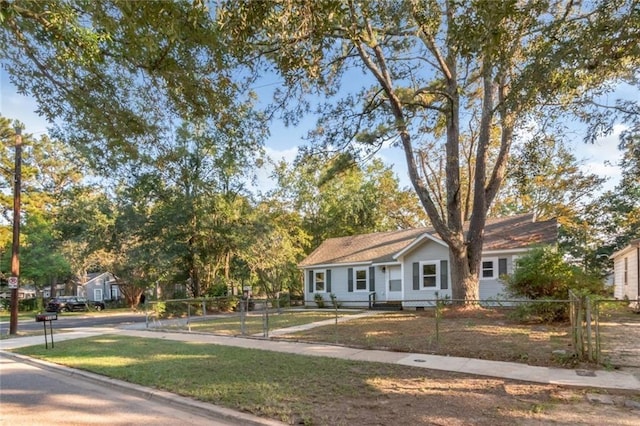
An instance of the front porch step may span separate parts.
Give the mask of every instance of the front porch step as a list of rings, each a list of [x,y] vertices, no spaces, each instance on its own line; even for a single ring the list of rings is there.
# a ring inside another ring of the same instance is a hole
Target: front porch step
[[[398,311],[403,310],[402,303],[403,302],[397,301],[390,301],[388,302],[376,302],[372,304],[371,310],[379,310],[394,311]]]

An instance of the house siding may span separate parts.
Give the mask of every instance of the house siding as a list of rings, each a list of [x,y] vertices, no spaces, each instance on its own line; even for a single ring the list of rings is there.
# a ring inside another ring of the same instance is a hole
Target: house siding
[[[496,267],[497,276],[489,279],[485,278],[480,278],[479,283],[479,296],[481,300],[501,299],[505,299],[509,298],[506,291],[506,287],[499,277],[503,274],[510,274],[513,272],[514,260],[514,254],[501,254],[497,255],[489,255],[482,258],[482,261],[494,261],[495,269]],[[482,268],[480,273],[482,276]],[[503,267],[501,269],[501,262]]]
[[[441,289],[441,279],[440,275],[441,261],[449,259],[448,248],[431,240],[426,240],[423,244],[403,256],[401,260],[403,267],[402,276],[404,292],[404,299],[403,306],[409,308],[435,306],[435,298],[440,298],[451,297],[451,287],[449,284],[447,289]],[[434,288],[423,288],[421,284],[418,289],[414,289],[414,264],[419,264],[422,262],[434,262],[437,266],[437,279],[438,285]]]
[[[640,246],[633,246],[621,251],[618,255],[614,257],[614,297],[617,299],[623,299],[626,297],[630,300],[638,300],[638,283],[639,279],[638,274],[638,258],[640,254],[638,251]],[[626,263],[626,283],[625,280],[625,261]]]
[[[346,265],[344,266],[334,266],[330,268],[322,268],[308,269],[305,274],[305,287],[306,291],[305,296],[306,304],[311,306],[315,305],[315,300],[316,294],[321,294],[326,304],[331,304],[331,294],[335,295],[338,303],[343,307],[368,306],[369,295],[372,282],[372,276],[371,272],[373,271],[373,284],[376,292],[385,287],[384,274],[381,270],[381,267],[371,267],[368,265]],[[320,271],[325,272],[325,276],[331,276],[331,285],[330,289],[325,286],[325,291],[321,292],[310,291],[313,287],[313,282],[310,281],[316,271]],[[366,282],[364,290],[357,290],[354,275],[355,271],[360,269],[366,271]],[[351,287],[353,291],[349,291]]]

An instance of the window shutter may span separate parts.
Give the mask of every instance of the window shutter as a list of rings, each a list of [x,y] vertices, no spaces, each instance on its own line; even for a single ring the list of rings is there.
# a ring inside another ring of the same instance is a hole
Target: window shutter
[[[498,276],[501,276],[507,274],[507,259],[505,258],[499,258],[498,261]]]
[[[445,290],[448,289],[448,261],[446,260],[441,260],[440,267],[440,281],[441,289]]]
[[[369,268],[369,291],[371,292],[375,291],[375,266],[374,268],[373,266]]]
[[[308,275],[308,285],[309,293],[313,293],[314,291],[314,272],[313,270],[309,270]]]
[[[348,292],[353,292],[353,268],[348,268]]]
[[[413,290],[419,290],[420,288],[419,266],[419,262],[414,262],[413,265]]]
[[[329,268],[326,272],[326,291],[327,293],[331,293],[331,271]]]

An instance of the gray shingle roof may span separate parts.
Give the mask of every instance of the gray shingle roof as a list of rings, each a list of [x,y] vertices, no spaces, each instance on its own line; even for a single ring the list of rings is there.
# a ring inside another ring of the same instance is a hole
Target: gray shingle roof
[[[418,228],[327,239],[298,265],[302,267],[330,264],[346,264],[366,262],[377,263],[392,262],[396,260],[392,257],[404,249],[421,236],[427,233],[436,239],[440,239],[432,228]],[[526,214],[511,217],[488,219],[485,228],[483,251],[519,249],[538,244],[555,244],[557,240],[557,223],[555,219],[544,221],[534,222],[532,214]]]

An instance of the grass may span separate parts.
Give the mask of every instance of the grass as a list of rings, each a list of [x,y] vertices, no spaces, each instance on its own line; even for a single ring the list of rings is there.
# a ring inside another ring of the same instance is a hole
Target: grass
[[[524,362],[532,365],[551,366],[566,366],[572,359],[563,359],[553,356],[553,350],[570,349],[571,340],[569,324],[547,324],[541,325],[523,324],[508,318],[508,312],[495,309],[486,309],[476,312],[457,312],[450,310],[444,311],[436,333],[434,313],[430,311],[384,313],[371,317],[356,319],[339,324],[314,328],[278,337],[282,339],[343,344],[370,349],[382,349],[403,352],[415,352],[503,361]]]
[[[483,377],[477,377],[384,363],[362,362],[196,343],[181,343],[170,340],[109,335],[57,342],[54,351],[40,346],[18,349],[14,352],[145,386],[164,390],[210,403],[292,424],[327,425],[402,424],[472,424],[477,425],[522,424],[546,415],[564,424],[563,415],[579,410],[586,391]],[[563,399],[558,399],[557,393],[562,391]],[[596,408],[590,408],[592,417]]]
[[[406,375],[412,369],[408,367],[337,360],[323,357],[305,357],[296,355],[202,344],[179,344],[169,341],[110,335],[56,343],[55,352],[38,347],[21,348],[15,352],[146,386],[154,387],[178,393],[204,401],[288,422],[292,420],[309,416],[314,404],[328,396],[338,399],[349,397],[355,388],[361,396],[375,398],[377,391],[366,384],[372,379]]]
[[[553,421],[570,425],[573,413],[583,410],[584,389],[572,389],[430,370],[399,365],[360,362],[194,343],[182,343],[165,339],[135,338],[117,335],[104,336],[57,342],[54,350],[47,350],[42,345],[14,350],[19,353],[149,387],[156,388],[263,417],[276,419],[291,424],[336,425],[371,424],[431,424],[450,423],[447,419],[456,419],[459,424],[487,425]],[[441,341],[433,342],[433,318],[429,312],[385,314],[312,329],[298,334],[296,340],[334,341],[338,328],[340,339],[370,347],[400,348],[428,352],[461,350],[483,358],[508,358],[530,363],[554,347],[566,345],[565,329],[542,325],[525,325],[512,323],[492,310],[479,313],[443,316]],[[270,316],[270,328],[274,329],[334,318],[335,312],[300,311]],[[238,317],[192,323],[202,331],[237,334],[239,329]],[[262,332],[262,315],[254,314],[247,317],[247,330]],[[596,408],[588,407],[595,423],[604,423],[610,411],[594,418]]]
[[[285,328],[297,326],[325,320],[330,320],[336,318],[336,312],[302,311],[290,311],[279,314],[270,314],[268,320],[269,330]],[[194,321],[189,324],[191,331],[228,335],[240,335],[242,330],[239,315],[228,316],[228,317]],[[245,334],[249,335],[263,333],[263,317],[261,313],[248,314],[245,320]],[[183,329],[186,326],[182,325],[166,326],[162,328],[170,329],[175,328]],[[341,317],[359,312],[338,312],[337,317]]]

